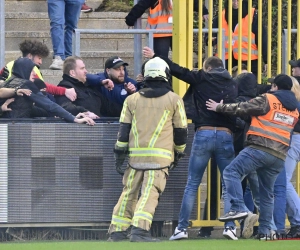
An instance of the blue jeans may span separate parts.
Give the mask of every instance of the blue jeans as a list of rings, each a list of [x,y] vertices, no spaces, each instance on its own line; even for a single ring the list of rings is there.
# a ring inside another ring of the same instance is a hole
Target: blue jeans
[[[190,215],[194,206],[195,198],[205,170],[210,158],[214,155],[216,161],[222,177],[223,171],[225,168],[234,158],[233,138],[231,134],[225,131],[204,130],[200,130],[195,133],[190,156],[188,170],[188,178],[187,183],[185,189],[180,211],[178,229],[186,229],[189,224]],[[230,204],[227,198],[226,190],[223,190],[224,196],[224,205],[229,211]]]
[[[53,48],[54,56],[60,56],[63,60],[67,57],[72,55],[72,36],[74,29],[76,29],[80,14],[81,6],[86,1],[82,0],[47,0],[48,6],[48,15],[50,19],[50,30]]]
[[[253,200],[253,202],[259,213],[260,209],[260,198],[259,183],[258,176],[256,171],[251,171],[246,177],[249,183],[249,186],[252,194]],[[277,228],[274,221],[273,217],[272,216],[271,226],[271,230],[276,231],[277,231]],[[250,209],[246,202],[245,197],[245,193],[244,196],[244,200],[245,204],[250,211],[254,211]]]
[[[231,163],[230,165],[226,167],[223,173],[223,177],[225,184],[228,198],[231,202],[231,206],[230,210],[240,212],[249,211],[244,203],[241,183],[241,179],[246,175],[256,170],[258,176],[260,196],[259,202],[260,204],[259,233],[264,234],[269,234],[272,226],[272,218],[274,206],[274,184],[279,172],[284,168],[284,161],[264,151],[249,147],[245,147]]]
[[[287,201],[286,212],[288,216],[289,221],[292,227],[296,226],[300,226],[300,199],[296,191],[291,182],[292,177],[297,163],[300,159],[300,135],[295,133],[292,137],[289,151],[288,151],[285,163],[286,176],[287,182],[286,192],[287,197]]]
[[[286,205],[286,172],[284,167],[282,170],[277,177],[277,178],[274,185],[274,210],[273,215],[275,224],[277,228],[277,233],[282,234],[280,233],[285,233],[285,225]]]

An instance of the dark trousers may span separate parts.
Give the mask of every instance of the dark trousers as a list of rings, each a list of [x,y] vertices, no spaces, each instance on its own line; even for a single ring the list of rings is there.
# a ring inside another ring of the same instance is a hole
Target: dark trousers
[[[154,50],[155,54],[163,56],[168,57],[169,49],[171,48],[172,50],[172,36],[168,36],[170,37],[162,37],[154,38]]]

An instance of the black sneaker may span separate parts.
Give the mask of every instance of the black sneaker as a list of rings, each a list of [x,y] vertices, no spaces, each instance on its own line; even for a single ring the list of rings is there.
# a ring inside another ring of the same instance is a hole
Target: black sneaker
[[[117,232],[112,232],[109,237],[107,241],[110,242],[117,242],[121,241],[128,240],[127,234],[129,233],[126,231],[119,231]]]
[[[292,238],[300,238],[300,226],[292,226],[287,234],[287,236],[291,237]]]
[[[151,236],[150,232],[141,228],[133,226],[131,232],[130,238],[130,242],[160,242],[160,240]]]
[[[242,219],[246,217],[247,217],[248,213],[249,212],[243,212],[231,211],[227,213],[219,218],[219,221],[225,222],[230,221]]]

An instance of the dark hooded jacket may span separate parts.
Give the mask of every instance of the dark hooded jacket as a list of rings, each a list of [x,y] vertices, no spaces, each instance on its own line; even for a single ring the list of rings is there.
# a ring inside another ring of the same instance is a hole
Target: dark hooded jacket
[[[261,116],[267,114],[270,110],[269,102],[265,94],[249,100],[251,101],[228,104],[218,105],[216,111],[225,114],[230,115],[234,115],[243,117],[247,115],[252,116]],[[248,135],[246,142],[247,145],[264,151],[284,160],[286,156],[286,153],[289,147],[279,142],[263,137],[255,135]],[[293,111],[297,108],[298,102],[293,92],[289,90],[278,90],[274,92],[269,93],[275,95],[282,104],[284,108],[288,110]]]
[[[236,99],[236,103],[248,101],[251,99],[256,97],[257,89],[257,84],[255,75],[251,73],[243,73],[239,75],[234,79],[237,83],[238,92],[238,96]],[[237,117],[236,126],[237,128],[234,134],[234,147],[236,154],[241,151],[244,147],[244,143],[246,138],[246,134],[249,128],[250,123],[252,119],[248,116],[247,116],[242,118],[241,117]]]
[[[262,55],[264,63],[267,63],[267,32],[264,26],[262,26]],[[252,22],[252,31],[255,35],[255,44],[258,45],[258,16],[256,12],[255,13]],[[232,9],[232,30],[233,32],[238,22],[238,9]],[[248,1],[243,1],[242,4],[242,18],[243,18],[248,15]],[[252,60],[251,63],[251,71],[256,74],[257,74],[258,60]],[[225,1],[225,18],[228,24],[229,21],[228,14],[228,1]],[[218,16],[216,16],[213,20],[212,28],[218,28]],[[232,54],[232,67],[236,66],[238,64],[238,60],[235,59]],[[228,68],[228,60],[226,60],[226,68]],[[214,42],[214,45],[217,44],[217,38]],[[213,34],[213,36],[217,37],[217,34]],[[247,66],[247,61],[243,61],[244,62]],[[206,38],[207,40],[207,35]]]
[[[222,68],[217,68],[207,72],[203,71],[202,69],[198,71],[192,71],[187,68],[180,67],[178,64],[174,63],[166,57],[160,57],[166,61],[169,66],[171,75],[191,85],[193,94],[192,97],[194,100],[194,105],[196,109],[196,115],[193,119],[193,123],[195,124],[195,129],[202,126],[225,127],[233,131],[235,130],[235,117],[231,117],[224,114],[218,113],[211,111],[206,108],[206,102],[208,99],[212,99],[219,103],[222,99],[224,103],[234,103],[237,96],[237,87],[236,83],[226,69]]]
[[[9,88],[13,88],[17,89],[19,88],[30,89],[33,93],[29,96],[15,96],[15,100],[8,106],[13,110],[4,113],[2,117],[9,118],[30,118],[35,104],[36,106],[45,110],[52,115],[58,116],[64,119],[69,122],[74,122],[75,117],[58,105],[45,96],[41,93],[39,88],[30,80],[30,75],[32,70],[35,65],[30,59],[26,58],[20,58],[15,61],[12,71],[13,76],[9,80],[5,82],[4,87]]]

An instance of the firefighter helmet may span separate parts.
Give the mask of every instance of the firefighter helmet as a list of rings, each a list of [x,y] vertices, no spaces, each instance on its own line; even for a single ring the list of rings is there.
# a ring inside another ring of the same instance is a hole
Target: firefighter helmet
[[[168,82],[169,82],[170,78],[170,72],[168,64],[162,59],[158,57],[154,57],[156,58],[151,59],[147,62],[146,62],[144,70],[144,76],[145,80],[162,80],[162,79]]]

